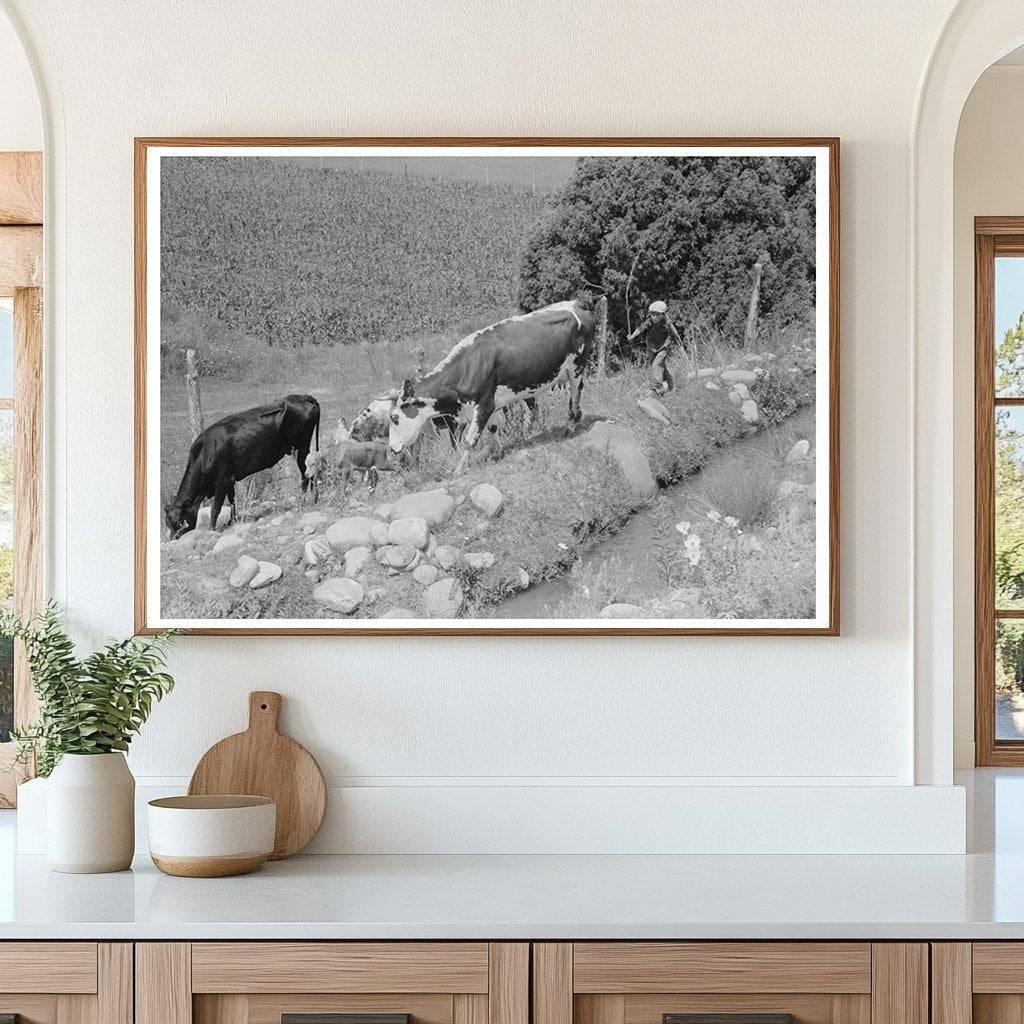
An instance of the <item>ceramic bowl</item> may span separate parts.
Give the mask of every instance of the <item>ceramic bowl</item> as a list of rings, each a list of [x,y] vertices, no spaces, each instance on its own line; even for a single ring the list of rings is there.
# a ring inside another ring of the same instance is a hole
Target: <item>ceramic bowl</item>
[[[275,801],[265,797],[238,795],[198,795],[162,798],[150,801],[147,810],[150,852],[154,865],[167,874],[186,877],[221,877],[248,873],[260,867],[270,857],[274,846],[276,821]]]

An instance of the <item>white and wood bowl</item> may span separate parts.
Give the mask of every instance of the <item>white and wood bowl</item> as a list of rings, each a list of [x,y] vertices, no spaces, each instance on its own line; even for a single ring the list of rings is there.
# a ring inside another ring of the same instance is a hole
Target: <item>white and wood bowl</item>
[[[150,851],[153,862],[162,871],[170,875],[186,877],[223,877],[248,873],[262,866],[272,853],[275,839],[276,806],[274,801],[265,797],[241,795],[196,795],[155,799],[149,802],[147,812]]]

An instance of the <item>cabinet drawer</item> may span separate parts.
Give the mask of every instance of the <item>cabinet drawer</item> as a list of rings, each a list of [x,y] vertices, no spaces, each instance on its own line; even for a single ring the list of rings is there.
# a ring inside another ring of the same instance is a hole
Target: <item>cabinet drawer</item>
[[[0,993],[50,993],[93,994],[97,992],[98,967],[97,943],[81,942],[0,942]]]
[[[195,943],[192,947],[192,988],[194,993],[487,993],[488,985],[489,952],[487,943]]]
[[[53,942],[0,942],[0,1018],[10,1015],[19,1018],[22,1024],[132,1024],[132,998],[133,953],[131,943]]]
[[[529,946],[525,943],[447,942],[204,942],[200,943],[139,943],[136,948],[136,1024],[280,1024],[285,1016],[307,1017],[311,1023],[327,1015],[352,1015],[378,1015],[407,1015],[409,1024],[529,1024]]]
[[[866,943],[579,943],[574,945],[574,991],[578,993],[657,993],[661,992],[704,993],[871,993],[871,946]]]
[[[718,1024],[928,1024],[928,949],[922,943],[804,942],[589,942],[585,943],[538,943],[533,946],[533,996],[534,1024],[712,1024],[699,1018],[714,1015]],[[683,1015],[683,1022],[671,1022],[672,1015]]]

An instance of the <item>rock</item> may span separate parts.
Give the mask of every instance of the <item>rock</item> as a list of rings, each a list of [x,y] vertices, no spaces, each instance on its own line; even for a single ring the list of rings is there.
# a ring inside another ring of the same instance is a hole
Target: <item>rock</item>
[[[421,564],[414,569],[413,576],[416,582],[423,586],[428,586],[438,580],[442,574],[440,569],[435,566],[427,564]]]
[[[458,549],[449,545],[441,545],[436,548],[433,557],[437,564],[444,570],[448,571],[454,568],[461,561],[462,555]]]
[[[637,436],[629,428],[602,420],[595,424],[582,439],[583,446],[599,450],[615,464],[637,499],[645,501],[653,497],[658,490],[650,465]]]
[[[530,576],[527,570],[520,566],[513,567],[513,576],[520,590],[524,590],[528,588],[530,584]]]
[[[375,521],[365,517],[347,517],[337,521],[328,527],[325,533],[326,539],[335,552],[342,553],[353,547],[370,544],[371,540],[371,529]]]
[[[314,581],[318,580],[319,574],[316,569],[309,569],[304,574],[306,578]]]
[[[653,396],[647,396],[637,400],[637,406],[653,419],[665,425],[671,425],[672,422],[671,417],[666,407]]]
[[[236,566],[229,575],[229,583],[236,588],[247,586],[257,574],[259,570],[259,562],[254,558],[247,555],[241,555]]]
[[[717,391],[721,390],[721,384],[716,380],[707,380],[704,385],[707,390]]]
[[[213,554],[217,555],[243,545],[243,538],[235,534],[229,533],[221,536],[216,542],[213,548]]]
[[[323,607],[346,614],[350,613],[356,609],[363,599],[364,595],[364,588],[357,582],[350,579],[336,577],[324,581],[313,589],[312,596]]]
[[[407,608],[396,606],[381,614],[378,618],[385,619],[414,619],[418,617],[415,612]]]
[[[423,603],[424,609],[428,616],[435,618],[450,618],[455,616],[463,604],[464,596],[461,586],[456,580],[449,577],[443,577],[427,587],[424,592]]]
[[[742,356],[741,362],[746,363],[759,363],[765,360],[766,356],[762,354],[749,353]]]
[[[477,509],[488,517],[496,516],[501,511],[503,504],[503,495],[499,489],[488,483],[481,483],[472,489],[469,495],[470,500]]]
[[[311,535],[324,529],[330,522],[330,517],[325,513],[318,511],[311,511],[303,514],[299,517],[298,522],[301,530],[304,535]]]
[[[722,380],[728,383],[734,383],[753,384],[757,379],[757,374],[750,370],[736,369],[723,370],[720,376]]]
[[[394,545],[408,545],[421,550],[426,547],[429,541],[430,533],[427,521],[419,516],[393,520],[387,530],[387,542]]]
[[[427,558],[433,558],[437,549],[438,545],[436,538],[433,534],[430,534],[426,551]]]
[[[204,504],[198,511],[196,529],[203,530],[212,528],[211,519],[212,507]],[[222,507],[216,526],[219,527],[226,526],[230,523],[231,509],[226,505]]]
[[[717,376],[719,372],[719,368],[715,367],[711,367],[707,368],[703,368],[691,373],[687,374],[687,379],[692,380],[696,379],[699,380]]]
[[[787,479],[783,479],[780,483],[777,489],[777,493],[780,498],[786,498],[790,496],[796,487],[796,483],[794,481]]]
[[[744,400],[742,396],[734,389],[730,389],[728,396],[729,401],[733,404],[739,406]]]
[[[162,546],[165,551],[176,554],[187,553],[194,551],[202,535],[200,531],[196,530],[192,530],[175,539],[164,542]]]
[[[423,552],[416,550],[413,560],[406,565],[406,571],[411,571],[421,564],[423,557]]]
[[[732,394],[736,394],[740,396],[741,400],[746,400],[750,398],[750,393],[748,387],[742,383],[736,383],[731,386],[730,393]]]
[[[629,619],[642,618],[646,616],[645,610],[641,607],[637,605],[625,603],[613,603],[606,606],[599,612],[598,617],[605,619]]]
[[[374,546],[380,546],[388,543],[389,535],[389,525],[385,522],[375,522],[371,528],[371,540]]]
[[[495,563],[495,557],[493,553],[488,552],[465,553],[464,558],[467,565],[476,570],[480,570],[492,567]]]
[[[304,558],[307,564],[311,566],[317,565],[322,561],[331,557],[333,550],[325,535],[322,535],[307,541],[304,546]]]
[[[417,517],[425,519],[432,528],[446,523],[455,510],[455,501],[445,489],[439,488],[431,490],[410,493],[395,501],[389,511],[389,520],[394,521],[399,519]]]
[[[757,422],[759,418],[759,412],[756,403],[751,399],[747,399],[740,405],[740,413],[745,422],[753,424]]]
[[[379,506],[376,510],[376,514],[382,519],[387,520],[390,516],[391,511],[393,506],[392,503],[386,503]]]
[[[790,450],[785,459],[787,464],[792,464],[800,462],[807,458],[810,448],[810,443],[808,439],[801,439],[796,442]]]
[[[275,563],[267,561],[258,561],[258,571],[249,583],[250,589],[259,589],[275,581],[281,577],[283,572],[281,566]]]
[[[417,553],[416,549],[409,545],[389,545],[381,546],[376,551],[376,558],[379,563],[385,566],[399,569],[408,566],[413,560]]]
[[[349,549],[344,555],[345,563],[345,576],[351,578],[357,576],[366,566],[372,554],[371,548],[364,546]]]

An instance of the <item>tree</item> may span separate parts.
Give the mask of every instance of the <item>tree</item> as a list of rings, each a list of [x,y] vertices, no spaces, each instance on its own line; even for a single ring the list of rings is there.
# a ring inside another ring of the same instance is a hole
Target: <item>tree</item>
[[[608,294],[610,326],[620,332],[639,321],[652,299],[664,299],[677,319],[696,322],[735,341],[742,339],[755,261],[765,256],[760,298],[761,320],[782,328],[795,323],[812,328],[815,276],[815,223],[814,160],[806,157],[581,157],[570,182],[553,196],[528,237],[521,268],[519,303],[525,311],[593,289]]]
[[[995,485],[995,568],[997,605],[1021,601],[1024,597],[1024,425],[1015,409],[1001,408],[996,412]],[[1013,327],[1007,330],[996,349],[995,380],[996,394],[1021,394],[1020,383],[1024,369],[1024,312]]]

